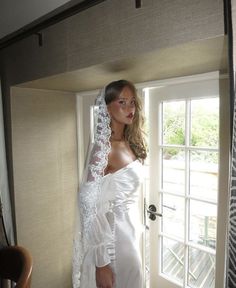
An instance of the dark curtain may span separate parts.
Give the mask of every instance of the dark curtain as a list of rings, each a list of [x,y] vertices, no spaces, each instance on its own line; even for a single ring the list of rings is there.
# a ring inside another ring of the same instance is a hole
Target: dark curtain
[[[3,246],[14,243],[13,226],[12,218],[11,205],[9,191],[8,179],[6,159],[5,143],[4,132],[3,113],[1,89],[0,91],[0,203],[0,240],[0,247]],[[1,88],[1,81],[0,83],[0,90]]]
[[[235,63],[236,55],[236,43],[234,40],[236,33],[236,3],[233,1],[226,1],[226,22],[228,41],[228,47],[229,69],[230,85],[231,107],[231,120],[232,118],[231,125],[232,144],[231,151],[231,165],[229,207],[228,216],[229,214],[228,231],[227,261],[226,270],[226,288],[236,288],[236,116],[235,85],[236,67]]]
[[[236,103],[234,103],[233,133],[232,138],[232,143],[231,166],[231,182],[230,191],[229,212],[229,216],[228,237],[228,243],[227,276],[227,288],[235,288],[236,286]]]

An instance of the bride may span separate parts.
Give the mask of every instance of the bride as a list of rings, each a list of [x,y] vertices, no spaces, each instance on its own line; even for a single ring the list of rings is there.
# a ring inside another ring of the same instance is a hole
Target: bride
[[[109,83],[101,92],[96,99],[94,120],[95,118],[94,137],[90,148],[83,180],[80,186],[78,201],[78,209],[80,213],[80,221],[77,221],[77,225],[74,243],[73,270],[73,288],[142,288],[142,274],[141,259],[139,251],[140,229],[138,210],[138,195],[142,174],[142,164],[146,156],[146,147],[142,131],[143,119],[141,112],[141,102],[132,83],[126,80],[120,80]]]

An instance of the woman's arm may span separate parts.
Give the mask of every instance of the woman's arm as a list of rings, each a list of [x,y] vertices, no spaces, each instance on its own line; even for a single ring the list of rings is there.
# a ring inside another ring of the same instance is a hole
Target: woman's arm
[[[104,201],[102,197],[98,197],[99,200],[95,203],[94,199],[91,197],[94,193],[94,189],[96,189],[96,183],[92,182],[84,183],[80,190],[79,204],[80,206],[81,220],[83,228],[84,234],[83,232],[84,241],[86,245],[85,251],[85,256],[83,261],[84,265],[92,267],[96,273],[96,280],[99,285],[97,284],[98,287],[110,287],[114,281],[112,271],[109,265],[111,261],[108,251],[108,247],[110,248],[112,243],[114,242],[112,228],[106,214],[109,210],[109,203]]]

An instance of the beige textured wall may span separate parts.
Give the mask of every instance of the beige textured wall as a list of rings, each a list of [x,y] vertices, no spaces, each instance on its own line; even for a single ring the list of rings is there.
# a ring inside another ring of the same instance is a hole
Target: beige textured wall
[[[39,48],[37,35],[33,35],[15,44],[3,51],[2,59],[8,72],[8,78],[9,84],[20,83],[48,76],[75,70],[107,62],[135,56],[163,48],[198,40],[211,38],[224,35],[223,0],[144,0],[141,9],[135,9],[135,0],[107,0],[87,10],[42,31],[43,35],[43,46]]]
[[[75,201],[77,186],[77,152],[76,133],[75,94],[18,88],[12,88],[12,127],[14,182],[15,186],[16,220],[18,236],[18,243],[26,247],[31,251],[34,261],[33,279],[32,288],[47,288],[71,288],[71,262],[73,227]]]

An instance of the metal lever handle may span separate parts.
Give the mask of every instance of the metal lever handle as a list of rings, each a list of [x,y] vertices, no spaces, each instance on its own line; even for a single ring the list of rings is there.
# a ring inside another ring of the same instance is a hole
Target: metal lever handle
[[[155,212],[149,209],[147,209],[147,213],[153,214],[153,215],[161,217],[163,216],[161,213]]]
[[[153,221],[155,221],[157,216],[160,217],[162,217],[162,214],[155,211],[157,210],[155,205],[154,204],[150,204],[152,205],[149,205],[148,209],[146,209],[147,213],[151,214],[149,216],[149,218]]]

